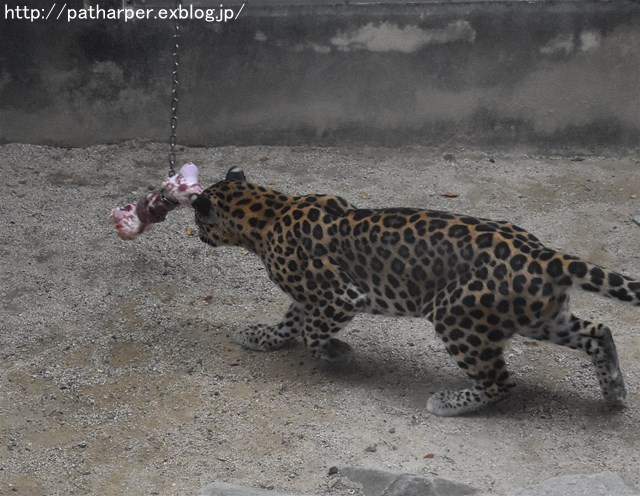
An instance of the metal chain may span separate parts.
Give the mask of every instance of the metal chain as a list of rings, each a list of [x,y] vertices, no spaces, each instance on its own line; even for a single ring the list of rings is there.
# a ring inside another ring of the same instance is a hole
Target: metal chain
[[[176,149],[176,145],[177,141],[176,132],[178,120],[177,114],[178,104],[178,88],[179,82],[178,78],[179,58],[180,28],[179,20],[176,17],[173,39],[174,39],[173,60],[172,82],[171,105],[170,135],[169,140],[170,149],[169,158],[169,177],[175,176]],[[176,0],[176,8],[182,8],[182,0]]]

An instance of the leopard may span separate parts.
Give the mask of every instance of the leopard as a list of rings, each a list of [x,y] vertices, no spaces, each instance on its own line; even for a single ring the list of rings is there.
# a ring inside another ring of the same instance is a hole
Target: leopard
[[[233,341],[250,350],[274,351],[293,341],[301,339],[314,358],[347,365],[353,358],[353,347],[335,336],[359,313],[404,317],[427,318],[452,358],[471,380],[468,388],[438,390],[429,397],[425,408],[434,415],[453,416],[475,412],[506,397],[515,385],[505,362],[505,345],[515,334],[583,351],[592,361],[604,401],[622,407],[627,393],[611,331],[607,326],[575,316],[569,308],[569,289],[574,288],[640,306],[640,281],[545,246],[537,237],[512,223],[435,210],[412,208],[358,208],[339,196],[315,194],[293,196],[248,182],[242,168],[232,167],[223,179],[191,198],[199,239],[210,246],[239,246],[260,257],[269,278],[290,297],[290,304],[280,324],[255,323],[243,326],[232,334]]]

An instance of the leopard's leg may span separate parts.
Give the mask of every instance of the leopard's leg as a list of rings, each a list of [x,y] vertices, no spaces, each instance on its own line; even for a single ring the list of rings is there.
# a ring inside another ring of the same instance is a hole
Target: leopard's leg
[[[292,302],[282,321],[276,325],[270,325],[258,323],[245,326],[237,330],[233,335],[234,341],[246,348],[259,351],[269,351],[279,349],[289,341],[294,339],[302,333],[304,318],[304,310],[303,306],[296,302]]]
[[[428,412],[442,416],[454,416],[469,413],[480,409],[485,406],[498,401],[505,397],[515,385],[507,370],[503,355],[504,340],[490,341],[484,337],[479,337],[474,334],[472,339],[463,339],[459,338],[452,340],[451,337],[464,336],[462,329],[452,328],[442,336],[447,339],[447,349],[450,354],[473,382],[473,387],[467,389],[438,391],[430,397],[427,403]],[[499,335],[503,334],[498,330],[494,330]],[[473,342],[476,346],[471,346],[469,342]]]
[[[584,351],[591,359],[596,371],[602,394],[606,401],[614,403],[623,401],[627,394],[622,374],[619,365],[616,347],[610,329],[601,324],[582,319],[572,314],[566,303],[551,321],[541,326],[537,332],[525,334],[531,337],[552,342],[564,346]]]
[[[452,416],[470,413],[505,397],[515,385],[507,370],[503,355],[503,351],[506,341],[513,333],[512,325],[495,314],[491,316],[487,314],[483,304],[477,307],[469,304],[463,296],[458,282],[452,281],[436,295],[432,312],[427,315],[434,325],[436,332],[444,342],[449,353],[474,383],[471,388],[454,391],[448,390],[435,392],[427,402],[428,412],[443,416]],[[483,302],[481,295],[475,295],[471,302]]]
[[[319,303],[306,305],[305,310],[306,315],[303,335],[306,347],[312,352],[313,357],[332,362],[344,364],[350,363],[353,359],[353,351],[350,345],[338,339],[333,336],[346,326],[358,312],[364,310],[368,304],[368,297],[358,286],[350,282],[344,275],[339,278],[335,277],[332,281],[334,286],[331,300]]]
[[[305,315],[303,336],[305,344],[315,358],[338,363],[350,363],[353,358],[353,350],[348,344],[334,337],[337,333],[347,325],[357,313],[365,310],[369,304],[367,293],[354,281],[341,263],[327,256],[323,256],[313,260],[305,273],[307,286],[313,285],[318,290],[313,299],[305,295]]]
[[[353,359],[353,351],[350,345],[334,337],[333,336],[346,326],[353,316],[352,314],[348,314],[341,312],[337,314],[331,311],[327,312],[327,307],[315,307],[313,308],[308,308],[308,313],[305,319],[303,336],[306,347],[311,351],[313,357],[335,363],[346,364],[350,363]],[[328,318],[327,313],[333,314]]]

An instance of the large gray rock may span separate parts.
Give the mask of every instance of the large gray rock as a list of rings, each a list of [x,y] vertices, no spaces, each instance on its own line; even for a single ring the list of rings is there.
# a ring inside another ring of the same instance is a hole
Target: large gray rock
[[[372,468],[348,467],[339,467],[339,476],[361,485],[365,496],[481,496],[479,490],[467,485],[440,478],[425,477],[417,475],[396,473]],[[516,489],[493,496],[640,496],[640,492],[627,483],[617,474],[606,472],[592,475],[571,475],[552,478],[534,486]],[[297,496],[292,494],[225,483],[214,483],[201,489],[197,496]]]
[[[619,475],[609,472],[604,472],[599,474],[589,475],[573,475],[561,476],[549,479],[537,485],[525,488],[521,488],[513,490],[502,496],[617,496],[640,495],[640,492],[625,482]]]
[[[440,478],[425,477],[416,475],[395,473],[371,468],[347,467],[341,467],[339,473],[350,480],[362,484],[365,496],[465,496],[478,494],[478,490],[470,486]]]

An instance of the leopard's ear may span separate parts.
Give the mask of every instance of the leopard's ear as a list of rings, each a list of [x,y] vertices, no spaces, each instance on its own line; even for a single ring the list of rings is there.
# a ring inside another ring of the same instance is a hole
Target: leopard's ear
[[[244,172],[239,167],[235,166],[231,168],[230,168],[227,173],[225,179],[225,180],[230,181],[236,181],[241,182],[246,181],[246,178]]]
[[[203,217],[209,217],[212,212],[212,205],[210,200],[207,196],[200,194],[193,194],[190,198],[191,204],[194,209]]]

